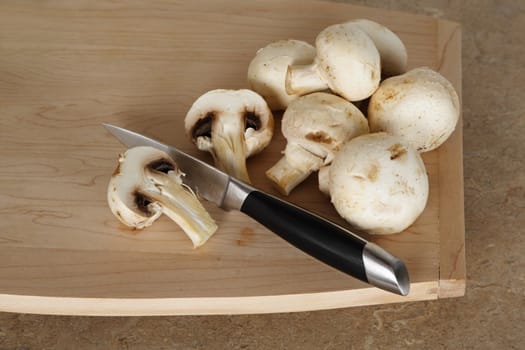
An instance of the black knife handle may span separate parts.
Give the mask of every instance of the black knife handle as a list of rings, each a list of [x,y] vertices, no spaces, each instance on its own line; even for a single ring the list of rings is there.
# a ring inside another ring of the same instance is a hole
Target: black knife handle
[[[244,213],[251,217],[296,247],[308,254],[337,269],[363,281],[368,282],[363,261],[363,251],[366,241],[356,236],[337,225],[332,223],[301,208],[259,191],[255,190],[248,194],[240,209]]]

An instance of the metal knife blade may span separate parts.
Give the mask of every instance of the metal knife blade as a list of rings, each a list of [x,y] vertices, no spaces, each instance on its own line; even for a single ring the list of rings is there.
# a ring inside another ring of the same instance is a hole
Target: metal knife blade
[[[114,125],[103,124],[107,130],[128,147],[149,146],[159,149],[170,155],[185,174],[183,182],[190,187],[201,197],[227,210],[239,210],[262,224],[297,248],[327,264],[358,279],[385,290],[402,295],[407,295],[410,287],[408,272],[403,262],[372,242],[368,242],[350,231],[304,209],[263,192],[226,174],[210,165],[175,148],[143,135]]]

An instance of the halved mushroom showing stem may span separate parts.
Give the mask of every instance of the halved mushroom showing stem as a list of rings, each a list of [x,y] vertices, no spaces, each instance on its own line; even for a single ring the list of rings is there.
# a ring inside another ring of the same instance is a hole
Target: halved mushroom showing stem
[[[420,152],[430,151],[440,146],[451,134],[454,130],[458,121],[460,113],[460,103],[459,98],[451,83],[439,73],[427,67],[420,67],[409,71],[402,75],[392,77],[383,81],[378,89],[371,98],[368,108],[368,117],[371,131],[376,132],[384,131],[404,138],[415,148]]]
[[[319,33],[315,41],[316,49],[316,57],[313,63],[308,65],[293,65],[289,66],[286,79],[286,91],[290,94],[305,94],[330,88],[332,91],[350,101],[358,101],[368,98],[378,87],[381,75],[380,55],[372,39],[355,23],[344,23],[330,26]]]
[[[425,208],[429,191],[429,185],[425,166],[418,152],[405,139],[385,133],[376,133],[359,136],[348,141],[336,155],[328,171],[329,181],[328,185],[331,201],[339,214],[355,227],[373,234],[389,234],[401,232],[413,224]]]
[[[128,150],[119,157],[119,163],[110,180],[108,188],[107,198],[109,206],[113,214],[125,225],[137,229],[141,229],[149,226],[163,214],[167,216],[180,226],[193,243],[194,248],[201,246],[210,238],[217,229],[217,225],[192,191],[182,183],[183,174],[172,159],[166,153],[151,147],[135,147]]]
[[[285,87],[286,72],[289,65],[301,65],[313,63],[316,53],[315,48],[308,43],[300,40],[289,39],[273,42],[262,48],[257,51],[256,55],[249,64],[247,76],[251,89],[260,94],[267,102],[271,110],[284,110],[292,100],[296,99],[300,95],[287,93]]]
[[[191,107],[185,118],[185,126],[186,132],[199,149],[211,153],[217,167],[236,178],[249,183],[250,181],[246,165],[246,158],[262,151],[270,142],[273,135],[274,122],[272,113],[264,99],[256,93],[247,89],[236,90],[216,89],[208,92],[199,97]]]
[[[368,125],[366,118],[353,104],[338,96],[322,92],[318,92],[303,96],[291,102],[283,116],[282,123],[282,132],[287,141],[283,157],[271,168],[266,172],[266,176],[270,179],[281,193],[287,195],[313,172],[318,170],[321,166],[330,164],[337,152],[344,142],[354,137],[369,132]]]

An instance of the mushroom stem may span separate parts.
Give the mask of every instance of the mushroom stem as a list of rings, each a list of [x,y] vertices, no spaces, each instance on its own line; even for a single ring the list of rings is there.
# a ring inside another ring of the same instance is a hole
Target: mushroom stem
[[[286,92],[289,94],[295,94],[302,95],[313,92],[325,90],[329,88],[327,83],[320,77],[318,70],[318,66],[316,62],[308,65],[296,65],[288,66],[285,83],[286,85]]]
[[[280,159],[273,167],[266,171],[266,175],[272,182],[275,186],[282,194],[287,195],[298,185],[302,182],[313,172],[319,169],[323,163],[323,159],[306,150],[299,145],[288,143],[285,150],[285,156]],[[289,154],[293,154],[293,157],[286,156],[287,152]]]
[[[211,133],[211,141],[213,145],[211,152],[217,167],[234,177],[248,183],[251,183],[246,166],[246,149],[244,131],[246,127],[245,120],[233,114],[229,115],[225,114],[220,118],[215,118]]]
[[[155,212],[159,210],[180,226],[192,241],[194,248],[201,246],[208,240],[217,229],[217,225],[192,191],[181,183],[179,175],[174,171],[170,171],[165,173],[154,171],[147,171],[148,178],[155,178],[154,184],[143,189],[140,193],[149,201],[148,208],[155,205],[156,209],[150,208]]]
[[[319,169],[318,174],[318,186],[320,191],[324,194],[328,196],[330,196],[329,180],[329,172],[330,166],[324,166]]]

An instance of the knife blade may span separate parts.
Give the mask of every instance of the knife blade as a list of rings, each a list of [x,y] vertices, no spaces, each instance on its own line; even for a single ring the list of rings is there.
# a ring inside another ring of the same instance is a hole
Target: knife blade
[[[366,240],[354,233],[307,210],[264,192],[230,176],[205,162],[174,147],[133,131],[109,124],[102,125],[122,143],[129,148],[139,146],[148,146],[156,148],[170,155],[185,175],[182,181],[201,197],[226,210],[237,210],[249,216],[297,248],[334,268],[362,281],[389,292],[405,296],[409,293],[410,286],[408,270],[402,260],[394,256],[379,246]]]

